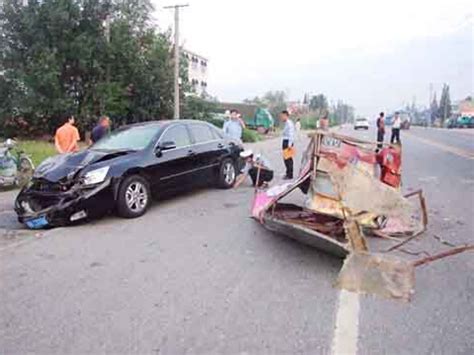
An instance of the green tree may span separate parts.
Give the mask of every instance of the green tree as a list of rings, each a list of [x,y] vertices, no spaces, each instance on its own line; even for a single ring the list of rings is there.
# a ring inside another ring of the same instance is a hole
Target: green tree
[[[430,112],[431,118],[430,116],[431,122],[431,124],[433,124],[438,116],[439,106],[438,108],[437,96],[435,91],[433,98],[433,99],[430,105]]]
[[[326,97],[322,94],[317,94],[319,95],[312,96],[309,103],[309,106],[312,111],[319,111],[320,113],[328,109],[328,102]]]
[[[452,110],[451,102],[450,98],[449,85],[445,84],[444,83],[443,87],[439,105],[438,114],[439,117],[441,118],[442,124],[451,116]]]
[[[148,0],[30,0],[27,6],[22,6],[20,0],[4,0],[0,8],[0,125],[18,121],[27,122],[22,132],[29,134],[40,134],[46,132],[53,132],[67,113],[76,114],[80,128],[89,128],[100,114],[109,114],[116,121],[122,123],[171,117],[173,105],[173,78],[170,33],[156,33],[149,16],[153,8]],[[183,87],[188,84],[186,66],[184,62],[181,72]]]

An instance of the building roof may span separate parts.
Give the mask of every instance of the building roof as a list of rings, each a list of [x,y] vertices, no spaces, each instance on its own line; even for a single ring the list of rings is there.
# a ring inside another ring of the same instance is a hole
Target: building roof
[[[189,50],[185,48],[183,48],[182,51],[184,53],[186,53],[190,55],[198,57],[200,59],[207,61],[209,61],[209,59],[203,56]]]

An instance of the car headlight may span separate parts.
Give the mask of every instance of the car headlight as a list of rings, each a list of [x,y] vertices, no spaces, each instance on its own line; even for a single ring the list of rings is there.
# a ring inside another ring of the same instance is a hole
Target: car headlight
[[[84,185],[92,185],[100,183],[104,181],[106,177],[109,170],[109,166],[108,166],[94,170],[91,171],[85,174],[84,177],[83,181]]]

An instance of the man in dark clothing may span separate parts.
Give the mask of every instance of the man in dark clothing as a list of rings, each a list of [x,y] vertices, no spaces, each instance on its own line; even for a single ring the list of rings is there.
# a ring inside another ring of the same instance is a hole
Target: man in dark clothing
[[[246,150],[240,153],[241,158],[245,160],[245,165],[240,174],[237,178],[234,187],[236,188],[242,184],[245,180],[247,175],[251,178],[253,186],[261,187],[268,184],[273,178],[273,171],[267,159],[261,155],[254,156],[253,152],[250,150]]]
[[[377,150],[378,150],[382,149],[384,140],[385,128],[384,112],[381,112],[377,120],[377,142],[378,142],[377,146]]]
[[[95,143],[102,138],[108,134],[110,127],[110,118],[107,116],[101,116],[98,123],[93,129],[91,135],[91,139],[92,143]]]

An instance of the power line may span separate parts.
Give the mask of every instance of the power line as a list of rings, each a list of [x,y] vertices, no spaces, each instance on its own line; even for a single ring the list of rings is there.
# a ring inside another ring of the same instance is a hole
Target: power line
[[[180,59],[179,36],[179,9],[184,7],[188,7],[188,4],[177,5],[165,6],[164,9],[174,9],[175,13],[175,23],[174,46],[174,119],[179,119],[180,115],[179,90],[179,75]]]

